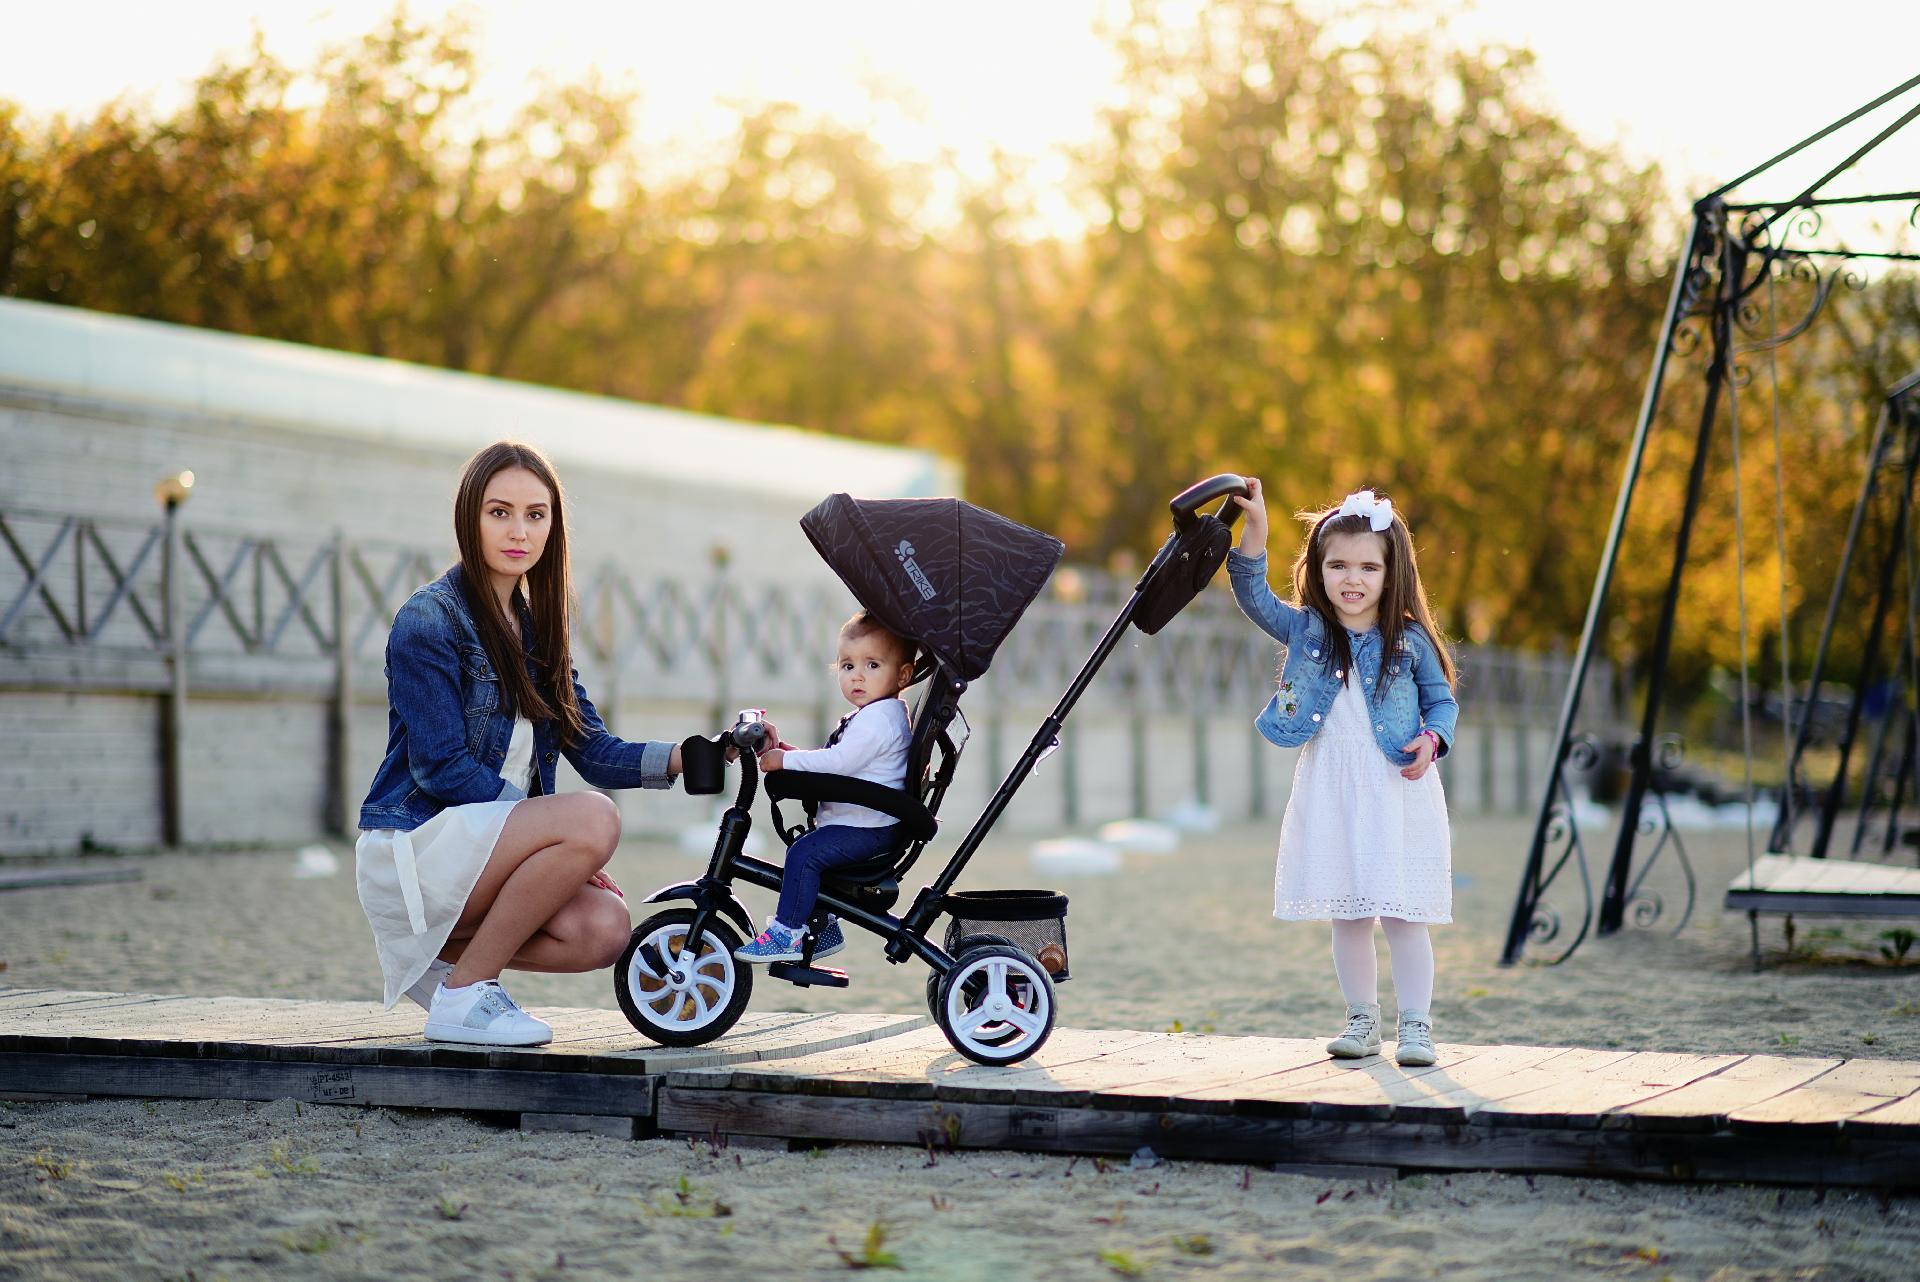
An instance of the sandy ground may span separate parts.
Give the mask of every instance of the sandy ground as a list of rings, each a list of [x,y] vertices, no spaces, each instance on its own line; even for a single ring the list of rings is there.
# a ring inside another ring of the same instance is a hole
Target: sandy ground
[[[1920,1251],[1920,1198],[1475,1175],[1373,1180],[1186,1163],[1133,1172],[1126,1164],[1004,1154],[943,1155],[859,1145],[802,1153],[516,1133],[470,1118],[277,1104],[99,1101],[0,1104],[0,1278],[565,1277],[704,1278],[761,1269],[796,1278],[840,1276],[861,1264],[875,1225],[906,1276],[932,1278],[1273,1277],[1300,1270],[1350,1277],[1912,1278]],[[1920,1059],[1920,948],[1898,967],[1879,956],[1887,923],[1802,922],[1790,953],[1779,921],[1763,922],[1767,969],[1751,973],[1746,918],[1722,913],[1719,893],[1746,857],[1740,834],[1688,834],[1700,895],[1693,921],[1676,936],[1658,928],[1592,941],[1562,967],[1496,965],[1529,828],[1523,821],[1466,819],[1456,823],[1456,925],[1437,930],[1436,1034],[1443,1040]],[[1175,855],[1130,857],[1118,876],[1035,878],[1024,837],[987,845],[962,887],[1056,885],[1069,893],[1073,979],[1059,993],[1065,1023],[1305,1036],[1335,1027],[1341,1012],[1321,927],[1268,918],[1275,823],[1189,838]],[[141,882],[0,893],[0,985],[368,1000],[379,986],[350,874],[295,880],[291,852],[148,857]],[[887,965],[870,939],[856,936],[843,958],[856,979],[848,991],[757,988],[755,1009],[919,1009],[924,971]],[[662,846],[631,843],[612,866],[630,896],[698,872],[702,861]],[[606,973],[509,978],[527,1005],[614,1005]],[[1653,878],[1675,923],[1682,891],[1670,858]],[[1578,882],[1569,873],[1555,899],[1571,910]]]

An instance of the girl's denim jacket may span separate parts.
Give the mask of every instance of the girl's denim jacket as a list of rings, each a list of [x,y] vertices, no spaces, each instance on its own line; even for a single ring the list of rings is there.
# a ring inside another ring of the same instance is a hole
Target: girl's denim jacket
[[[389,745],[359,814],[359,828],[412,831],[448,806],[526,796],[500,776],[514,722],[462,591],[462,570],[457,564],[439,579],[415,591],[397,612],[386,647],[389,712]],[[586,782],[600,788],[667,788],[673,782],[667,770],[673,744],[623,741],[608,732],[574,672],[572,676],[584,728],[584,739],[569,748],[558,745],[552,721],[534,721],[534,766],[540,795],[554,792],[556,758],[562,752]],[[530,616],[522,609],[522,637],[531,637]]]
[[[1325,624],[1317,612],[1281,602],[1267,584],[1267,557],[1246,557],[1236,549],[1229,552],[1227,565],[1236,601],[1251,621],[1287,648],[1277,692],[1256,719],[1256,728],[1270,742],[1283,748],[1304,744],[1322,727],[1343,682],[1343,673],[1332,669]],[[1410,622],[1401,636],[1398,654],[1388,660],[1383,681],[1380,632],[1348,633],[1354,671],[1369,707],[1377,744],[1392,762],[1405,766],[1416,758],[1401,748],[1425,728],[1440,736],[1439,757],[1451,748],[1459,711],[1433,643],[1419,624]]]

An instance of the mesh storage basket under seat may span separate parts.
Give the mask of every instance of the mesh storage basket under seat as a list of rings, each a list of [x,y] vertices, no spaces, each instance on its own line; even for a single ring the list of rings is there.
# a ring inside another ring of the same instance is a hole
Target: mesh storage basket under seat
[[[951,892],[944,898],[943,910],[952,916],[943,941],[947,953],[956,954],[962,938],[978,935],[1001,936],[1039,961],[1056,983],[1070,979],[1065,926],[1068,896],[1047,890],[1030,889]]]

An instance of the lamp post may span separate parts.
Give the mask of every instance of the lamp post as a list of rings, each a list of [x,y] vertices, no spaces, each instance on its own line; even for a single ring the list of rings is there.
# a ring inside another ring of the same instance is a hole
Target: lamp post
[[[177,512],[191,494],[195,479],[192,471],[182,471],[163,478],[154,486],[154,495],[164,511],[163,571],[163,625],[170,671],[170,684],[161,719],[162,793],[162,839],[167,846],[179,847],[183,841],[183,767],[184,721],[187,692],[186,636],[180,567],[180,535]]]

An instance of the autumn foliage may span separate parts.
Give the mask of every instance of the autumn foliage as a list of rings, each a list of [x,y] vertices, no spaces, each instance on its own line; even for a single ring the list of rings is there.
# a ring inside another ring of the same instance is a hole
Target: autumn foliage
[[[1064,231],[1044,223],[1032,173],[1010,161],[988,182],[895,162],[860,134],[778,105],[744,115],[729,147],[689,171],[650,163],[641,105],[593,83],[550,87],[512,120],[486,127],[473,105],[473,41],[458,23],[423,27],[405,17],[303,69],[260,54],[214,67],[171,115],[118,103],[85,120],[32,120],[0,104],[0,293],[309,343],[939,450],[963,463],[971,498],[1062,535],[1080,560],[1143,554],[1164,530],[1166,496],[1198,477],[1226,469],[1262,475],[1277,508],[1315,506],[1363,484],[1389,491],[1412,519],[1434,601],[1446,626],[1471,639],[1543,647],[1578,632],[1651,357],[1684,215],[1658,180],[1545,112],[1524,50],[1457,47],[1408,28],[1347,37],[1283,2],[1217,0],[1194,22],[1163,22],[1147,3],[1115,30],[1129,93],[1077,157],[1070,196],[1086,224]],[[1790,377],[1789,613],[1811,637],[1869,426],[1865,400],[1920,355],[1910,280],[1846,300],[1845,335],[1809,349],[1825,373]],[[1620,580],[1624,622],[1607,644],[1627,658],[1664,582],[1692,410],[1684,389],[1671,397]],[[1697,670],[1734,661],[1730,485],[1717,477],[1697,548],[1680,659]],[[1768,426],[1756,417],[1746,459],[1755,661],[1780,636]]]

